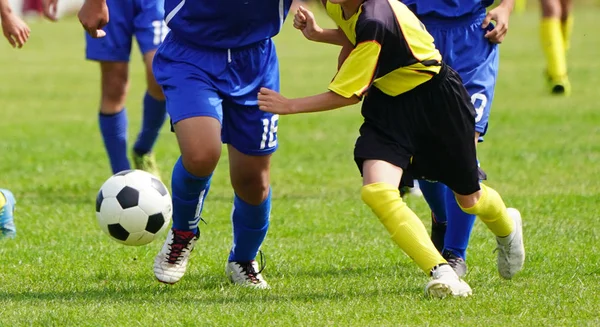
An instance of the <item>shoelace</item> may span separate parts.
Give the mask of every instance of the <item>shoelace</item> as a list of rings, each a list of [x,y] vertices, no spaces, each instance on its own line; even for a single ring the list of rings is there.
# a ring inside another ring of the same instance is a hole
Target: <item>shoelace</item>
[[[260,257],[259,265],[261,269],[257,272],[254,268],[253,263],[255,260],[247,262],[238,262],[238,264],[250,280],[251,283],[255,284],[259,284],[261,282],[260,281],[257,276],[258,275],[263,271],[266,266],[266,259],[262,251],[259,251]]]
[[[169,245],[170,249],[169,254],[167,260],[169,264],[178,264],[180,259],[181,259],[183,250],[186,249],[189,243],[195,236],[192,232],[188,233],[178,231],[174,231],[173,242]]]

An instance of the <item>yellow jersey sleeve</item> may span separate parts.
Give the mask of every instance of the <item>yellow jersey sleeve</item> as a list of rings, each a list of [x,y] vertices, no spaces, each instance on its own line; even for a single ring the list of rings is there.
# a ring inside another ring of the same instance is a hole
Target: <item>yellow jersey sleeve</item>
[[[378,22],[372,21],[368,21],[357,27],[356,46],[345,61],[329,86],[329,90],[344,97],[349,98],[355,95],[360,98],[363,96],[373,83],[378,74],[379,58],[382,48],[382,42],[385,30]]]

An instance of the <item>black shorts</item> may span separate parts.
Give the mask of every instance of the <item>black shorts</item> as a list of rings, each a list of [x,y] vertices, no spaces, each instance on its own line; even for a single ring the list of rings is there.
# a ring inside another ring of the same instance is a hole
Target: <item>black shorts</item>
[[[360,129],[360,135],[356,142],[354,153],[355,160],[362,174],[363,161],[371,159],[385,161],[404,169],[404,178],[423,179],[442,182],[455,192],[464,195],[472,194],[480,189],[475,142],[475,111],[461,79],[456,72],[444,64],[439,74],[412,90],[394,97],[385,94],[375,87],[371,88],[363,101],[362,112],[365,120]]]

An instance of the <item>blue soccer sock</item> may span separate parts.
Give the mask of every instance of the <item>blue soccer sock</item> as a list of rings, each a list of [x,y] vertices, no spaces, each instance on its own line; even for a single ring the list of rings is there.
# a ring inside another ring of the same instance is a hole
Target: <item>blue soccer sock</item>
[[[212,174],[204,177],[197,177],[188,172],[183,165],[181,156],[175,164],[172,175],[172,189],[173,211],[173,223],[172,228],[180,230],[197,232],[205,199],[209,191]]]
[[[271,189],[267,197],[259,206],[254,206],[247,203],[236,195],[234,199],[234,204],[232,216],[233,230],[233,246],[230,253],[229,261],[247,262],[255,259],[259,249],[265,238],[269,225],[269,220],[271,208]]]
[[[454,193],[448,188],[446,188],[446,203],[447,223],[446,232],[444,240],[444,249],[450,251],[456,255],[466,260],[466,252],[476,217],[475,215],[468,214],[461,210],[461,209],[457,203]]]
[[[130,164],[127,155],[127,128],[128,122],[125,107],[123,110],[115,114],[108,115],[101,113],[99,115],[99,126],[104,142],[105,147],[108,155],[113,173],[117,173],[121,171],[130,169]]]
[[[444,184],[436,182],[432,182],[424,180],[419,180],[419,185],[425,199],[433,213],[435,217],[436,222],[441,224],[445,224],[447,220],[446,207],[446,190],[448,189]]]
[[[163,100],[158,100],[146,93],[143,100],[143,108],[142,127],[133,148],[137,154],[142,155],[151,152],[152,149],[157,139],[162,126],[166,118],[166,102]]]

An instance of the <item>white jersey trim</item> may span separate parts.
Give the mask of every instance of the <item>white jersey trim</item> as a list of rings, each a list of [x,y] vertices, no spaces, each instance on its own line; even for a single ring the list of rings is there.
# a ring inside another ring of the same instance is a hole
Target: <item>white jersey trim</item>
[[[167,25],[182,8],[184,5],[186,1],[187,0],[183,0],[166,16],[165,21],[165,22]]]

